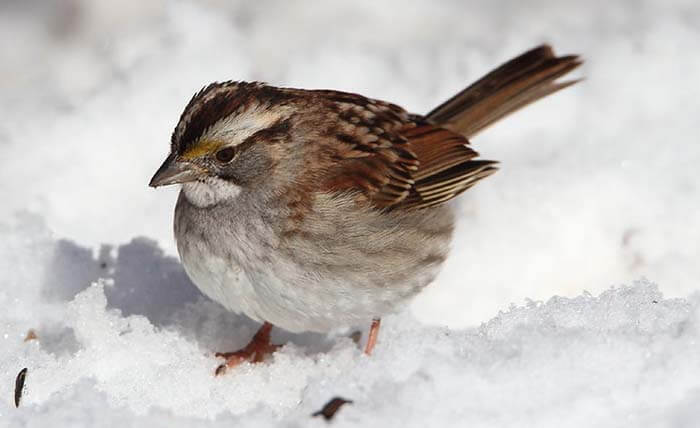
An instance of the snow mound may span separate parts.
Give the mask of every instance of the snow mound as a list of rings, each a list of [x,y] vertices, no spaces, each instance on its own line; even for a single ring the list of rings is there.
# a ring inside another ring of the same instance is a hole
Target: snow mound
[[[0,251],[0,267],[9,274],[0,279],[0,307],[9,309],[0,316],[0,424],[7,426],[121,426],[128,425],[177,426],[326,426],[322,419],[309,416],[336,395],[354,401],[340,409],[333,422],[335,426],[512,426],[689,426],[700,414],[700,314],[697,297],[665,300],[655,285],[645,280],[610,289],[595,297],[587,293],[574,298],[553,297],[546,302],[531,301],[508,309],[476,329],[454,330],[423,325],[406,313],[385,318],[375,354],[369,359],[347,336],[295,335],[277,331],[272,339],[288,343],[266,363],[242,366],[222,377],[212,376],[218,362],[212,352],[240,347],[255,331],[254,323],[231,314],[197,294],[168,255],[164,255],[152,241],[138,239],[117,249],[104,248],[94,254],[72,242],[52,240],[39,219],[28,216],[1,227],[7,239]],[[142,280],[117,274],[135,254],[170,281],[174,295],[166,302],[153,301],[139,312],[133,302],[153,293],[151,282],[160,275],[145,272]],[[15,375],[24,367],[29,368],[20,409],[15,409],[12,401]],[[37,339],[25,341],[27,330],[34,329]],[[51,275],[68,270],[73,265],[73,274]]]

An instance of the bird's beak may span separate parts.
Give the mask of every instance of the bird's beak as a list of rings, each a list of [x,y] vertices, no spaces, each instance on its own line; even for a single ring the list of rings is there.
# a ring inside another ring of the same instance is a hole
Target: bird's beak
[[[149,184],[150,187],[156,187],[174,184],[183,183],[194,181],[200,178],[204,175],[204,171],[199,167],[189,162],[178,160],[172,155],[170,155],[156,172],[152,178]]]

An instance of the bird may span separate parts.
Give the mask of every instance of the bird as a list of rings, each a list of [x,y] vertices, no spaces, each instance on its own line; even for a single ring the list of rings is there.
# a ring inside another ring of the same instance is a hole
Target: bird
[[[225,360],[214,372],[219,375],[245,361],[260,362],[280,347],[271,343],[270,334],[273,325],[292,332],[310,331],[323,332],[370,322],[364,353],[370,356],[376,345],[382,316],[399,310],[436,277],[448,254],[456,219],[449,201],[497,171],[497,161],[480,159],[469,139],[504,117],[537,100],[568,87],[581,79],[560,79],[583,63],[578,55],[556,56],[551,46],[543,44],[511,59],[424,115],[410,113],[397,105],[349,92],[278,87],[259,82],[229,81],[211,83],[190,98],[171,136],[170,153],[150,181],[150,187],[181,184],[174,215],[175,242],[185,272],[202,293],[231,311],[244,314],[263,324],[242,350],[215,354]]]

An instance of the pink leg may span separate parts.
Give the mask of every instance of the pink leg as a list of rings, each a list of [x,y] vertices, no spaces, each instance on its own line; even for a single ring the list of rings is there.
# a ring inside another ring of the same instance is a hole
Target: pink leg
[[[221,375],[229,368],[235,367],[245,361],[249,361],[253,363],[262,362],[267,355],[271,354],[278,349],[281,345],[274,345],[270,343],[270,333],[273,326],[272,324],[265,322],[256,333],[247,346],[237,351],[222,353],[216,353],[216,357],[221,357],[225,359],[225,363],[220,365],[215,371],[215,375]]]
[[[374,318],[372,322],[369,332],[367,343],[364,352],[367,355],[371,355],[372,352],[376,344],[378,336],[380,325],[380,318]]]

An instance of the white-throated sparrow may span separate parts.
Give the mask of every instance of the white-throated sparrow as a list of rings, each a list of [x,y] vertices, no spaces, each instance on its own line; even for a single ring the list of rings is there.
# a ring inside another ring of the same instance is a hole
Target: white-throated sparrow
[[[447,256],[454,220],[449,207],[443,204],[497,170],[494,161],[481,160],[466,140],[490,124],[534,101],[575,83],[556,81],[582,63],[576,56],[556,57],[548,45],[535,48],[507,62],[426,115],[409,114],[397,105],[339,91],[278,88],[259,83],[235,82],[213,83],[196,94],[186,107],[172,136],[171,153],[149,183],[152,187],[183,183],[173,220],[178,250],[186,272],[203,293],[227,308],[265,323],[248,346],[239,351],[222,355],[228,360],[216,373],[245,359],[259,361],[276,347],[268,342],[272,324],[293,331],[323,331],[373,320],[365,351],[369,354],[375,343],[381,316],[396,309],[432,281]]]

